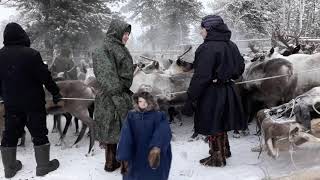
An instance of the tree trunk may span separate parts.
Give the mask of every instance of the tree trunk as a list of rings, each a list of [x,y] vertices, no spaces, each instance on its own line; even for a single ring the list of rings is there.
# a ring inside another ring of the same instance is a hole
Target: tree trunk
[[[298,34],[302,34],[301,33],[303,30],[303,18],[305,7],[305,0],[300,0],[299,11],[299,29]]]

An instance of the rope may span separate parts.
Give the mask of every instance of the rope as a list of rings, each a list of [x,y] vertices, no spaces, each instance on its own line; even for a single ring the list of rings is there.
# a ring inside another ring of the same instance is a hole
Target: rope
[[[84,101],[93,101],[96,99],[90,98],[69,98],[65,97],[67,98],[61,98],[59,99],[66,100],[71,100]],[[3,103],[5,101],[0,101],[0,103]]]
[[[287,74],[281,75],[273,76],[262,78],[250,80],[239,82],[234,83],[237,85],[249,83],[253,82],[264,81],[266,80],[279,78],[288,76],[300,74],[304,73],[308,73],[318,71],[320,70],[320,68],[314,68],[316,69],[312,69],[303,71],[299,71],[295,73],[291,74]],[[188,91],[181,91],[177,92],[169,93],[171,95],[186,93]],[[158,94],[160,95],[156,95],[156,96],[160,96],[163,94]]]
[[[295,73],[291,74],[287,74],[274,76],[262,78],[251,80],[239,82],[234,83],[238,85],[241,84],[246,84],[246,83],[262,81],[272,79],[294,75],[300,74],[303,73],[308,73],[318,71],[320,70],[320,68],[314,68],[316,69],[312,69],[303,71],[299,71]],[[94,101],[94,99],[78,98],[63,98],[62,99],[68,100],[72,100],[89,101]],[[181,92],[176,92],[166,94],[169,95],[182,94],[188,92],[186,91],[179,91]],[[163,94],[158,94],[155,96],[160,97],[158,96],[163,96]],[[320,112],[316,110],[315,111],[320,114]],[[0,101],[1,104],[4,101]],[[296,100],[298,98],[297,96]]]
[[[93,101],[96,99],[90,98],[62,98],[60,99],[67,100],[73,100],[86,101]]]
[[[251,80],[234,83],[237,84],[244,84],[252,82],[262,81],[266,80],[279,78],[288,76],[295,75],[303,73],[308,73],[320,70],[320,68],[314,68],[316,69],[312,69],[303,71],[299,71],[292,74],[287,74],[274,76],[262,78]]]

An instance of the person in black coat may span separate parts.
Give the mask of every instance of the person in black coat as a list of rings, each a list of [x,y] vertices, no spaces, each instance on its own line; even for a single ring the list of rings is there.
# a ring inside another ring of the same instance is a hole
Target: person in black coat
[[[241,130],[246,129],[247,125],[245,120],[240,98],[235,87],[234,80],[238,79],[243,73],[245,65],[244,60],[235,44],[230,40],[231,32],[220,16],[214,15],[210,15],[202,18],[201,29],[201,34],[205,41],[199,46],[195,53],[194,70],[194,74],[187,92],[188,99],[183,109],[183,114],[188,115],[192,115],[195,110],[194,120],[195,124],[195,132],[209,137],[210,156],[201,160],[200,163],[209,166],[226,166],[226,158],[231,156],[230,148],[227,135],[227,131],[234,130]]]
[[[47,66],[43,62],[39,52],[30,47],[30,39],[26,33],[19,24],[13,23],[8,23],[4,31],[4,46],[0,51],[0,96],[3,98],[5,110],[5,128],[1,143],[1,151],[5,174],[5,178],[12,178],[22,167],[21,161],[16,160],[16,153],[18,140],[23,134],[26,125],[31,135],[34,146],[37,165],[36,172],[36,176],[42,176],[58,168],[60,163],[55,159],[49,162],[49,151],[50,147],[48,138],[47,136],[48,132],[46,124],[45,93],[43,88],[43,84],[53,96],[54,103],[58,103],[62,96],[60,95],[59,88],[53,80]]]

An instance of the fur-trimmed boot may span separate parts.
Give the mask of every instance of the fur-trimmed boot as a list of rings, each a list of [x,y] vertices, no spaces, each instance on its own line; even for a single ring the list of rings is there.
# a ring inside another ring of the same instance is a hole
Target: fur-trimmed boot
[[[108,172],[112,172],[119,168],[121,164],[116,160],[116,156],[117,144],[108,144],[106,145],[105,154],[105,158],[106,160],[104,170]]]
[[[3,165],[4,166],[5,178],[11,178],[15,176],[18,171],[22,169],[22,165],[21,161],[17,160],[16,159],[16,154],[17,148],[15,147],[1,147],[1,153]]]
[[[212,136],[209,139],[210,145],[210,149],[209,154],[210,152],[210,157],[200,160],[200,162],[202,165],[209,166],[222,167],[226,165],[226,160],[224,150],[224,133],[219,133],[219,134]]]
[[[216,136],[208,136],[207,139],[208,139],[209,151],[209,156],[203,159],[202,159],[198,162],[201,162],[199,163],[205,165],[206,162],[212,158],[210,157],[214,155],[214,151],[213,150],[215,145],[216,147]]]
[[[230,146],[228,138],[228,135],[226,131],[224,134],[224,153],[226,158],[227,158],[231,157],[231,153]]]
[[[54,159],[50,161],[50,144],[43,144],[45,145],[35,146],[34,145],[35,154],[35,158],[37,163],[36,172],[36,176],[43,176],[49,173],[50,172],[55,171],[59,166],[60,165],[58,160],[56,159]]]

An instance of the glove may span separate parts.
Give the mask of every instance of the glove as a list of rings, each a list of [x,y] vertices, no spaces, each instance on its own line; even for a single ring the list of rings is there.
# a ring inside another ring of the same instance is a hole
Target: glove
[[[53,95],[53,100],[54,104],[57,104],[60,100],[61,102],[62,95],[59,93],[55,95]]]
[[[121,174],[124,175],[128,175],[129,171],[128,166],[128,161],[121,161]]]
[[[153,147],[150,151],[148,156],[149,166],[153,169],[157,169],[159,167],[160,163],[160,152],[161,152],[160,148],[156,147]]]
[[[182,114],[189,117],[193,116],[194,110],[193,104],[191,100],[187,100],[187,102],[185,103],[181,112]]]

